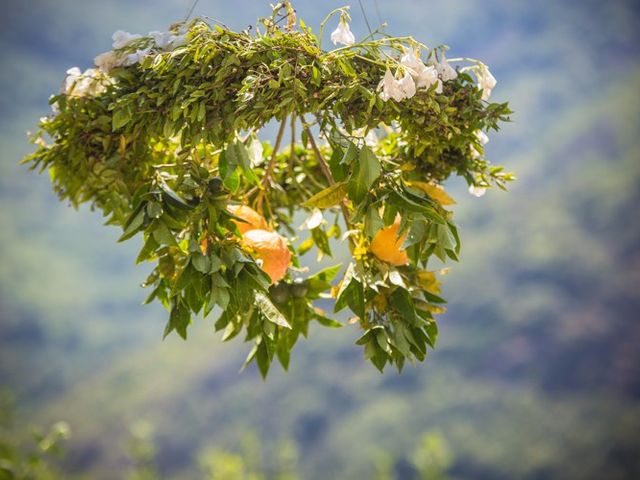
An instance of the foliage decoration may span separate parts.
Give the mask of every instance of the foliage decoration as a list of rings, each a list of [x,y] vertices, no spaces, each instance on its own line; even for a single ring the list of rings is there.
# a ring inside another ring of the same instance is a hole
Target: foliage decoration
[[[164,335],[175,331],[185,339],[193,316],[219,310],[215,328],[224,331],[224,341],[243,333],[253,346],[246,363],[255,360],[264,376],[275,356],[287,369],[292,347],[313,321],[328,327],[342,326],[317,305],[335,300],[335,313],[348,308],[363,331],[357,344],[364,347],[365,355],[380,371],[388,362],[401,370],[406,360],[423,360],[436,341],[437,328],[434,315],[444,310],[437,277],[427,266],[432,257],[457,260],[461,242],[448,205],[455,203],[439,184],[453,174],[463,176],[476,196],[492,185],[501,188],[514,177],[486,161],[483,148],[488,130],[497,130],[510,113],[508,105],[487,102],[496,81],[483,63],[470,59],[446,60],[444,46],[431,49],[410,37],[391,37],[378,30],[358,42],[350,30],[348,7],[333,10],[322,23],[317,35],[297,17],[289,2],[276,5],[270,17],[260,20],[257,28],[237,32],[204,17],[173,25],[169,32],[152,32],[145,36],[115,32],[113,50],[96,57],[94,70],[69,69],[61,93],[50,98],[55,113],[42,119],[33,140],[38,149],[23,161],[38,170],[49,170],[55,193],[75,206],[87,202],[104,212],[108,224],[122,227],[121,242],[141,233],[145,242],[136,260],[156,265],[143,285],[152,291],[146,301],[159,300],[170,312]],[[337,284],[340,265],[306,276],[298,258],[315,247],[319,256],[331,255],[330,238],[348,240],[353,258]],[[293,228],[293,214],[303,211],[308,215],[301,228],[309,234],[296,249],[292,243],[301,230]],[[274,144],[259,140],[259,130],[274,119],[280,124]],[[325,25],[338,17],[340,22],[330,38],[340,48],[322,49]],[[285,140],[286,130],[291,129],[291,142]]]

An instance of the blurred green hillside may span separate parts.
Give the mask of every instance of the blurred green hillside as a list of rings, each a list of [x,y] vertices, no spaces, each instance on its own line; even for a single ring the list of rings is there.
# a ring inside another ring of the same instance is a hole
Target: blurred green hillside
[[[16,163],[30,148],[23,133],[48,111],[47,96],[58,88],[64,70],[108,48],[110,33],[118,28],[143,31],[161,28],[184,15],[188,2],[82,2],[8,2],[8,27],[0,33],[0,46],[9,66],[0,72],[0,296],[0,385],[16,393],[22,414],[17,424],[68,422],[74,431],[62,466],[67,478],[122,479],[130,465],[126,448],[131,426],[142,420],[153,425],[159,478],[199,478],[202,454],[212,448],[238,450],[249,432],[259,438],[256,455],[269,471],[275,471],[284,443],[293,442],[301,478],[373,478],[383,458],[388,458],[398,479],[420,478],[409,462],[425,431],[438,431],[454,455],[448,474],[453,478],[492,479],[640,479],[640,224],[640,54],[639,9],[635,2],[520,1],[494,0],[481,3],[437,0],[424,7],[408,0],[379,5],[392,33],[411,33],[428,43],[447,42],[457,53],[485,59],[498,77],[497,100],[511,100],[515,120],[488,144],[488,154],[520,177],[509,193],[491,192],[479,200],[468,195],[460,181],[452,180],[447,188],[458,200],[456,214],[463,236],[462,260],[443,281],[449,310],[442,318],[439,346],[425,364],[381,375],[364,362],[353,342],[359,334],[353,326],[327,331],[316,328],[294,352],[289,373],[274,370],[265,383],[253,368],[238,374],[247,347],[238,343],[222,344],[210,321],[200,321],[186,343],[175,337],[160,341],[166,313],[153,306],[140,306],[147,292],[135,286],[145,278],[148,267],[133,267],[137,240],[117,245],[118,230],[103,226],[97,213],[60,204],[51,193],[47,177],[27,172]],[[220,3],[202,2],[198,11],[242,28],[269,8],[262,2],[249,2],[242,12]],[[297,1],[299,15],[317,26],[324,12],[341,3]],[[354,4],[352,14],[361,35],[366,30]],[[373,2],[364,2],[372,21],[376,16]]]

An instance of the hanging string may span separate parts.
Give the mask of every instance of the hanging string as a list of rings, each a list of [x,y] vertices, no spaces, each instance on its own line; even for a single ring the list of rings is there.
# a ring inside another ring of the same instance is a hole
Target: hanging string
[[[383,21],[380,12],[378,0],[374,0],[374,3],[379,25],[383,25],[384,22]]]
[[[373,33],[373,32],[370,25],[364,8],[362,2],[362,0],[358,0],[364,19],[370,34],[371,36]]]
[[[184,22],[187,22],[191,16],[197,5],[199,1],[200,0],[193,0],[193,1],[190,8],[188,9],[185,17]]]

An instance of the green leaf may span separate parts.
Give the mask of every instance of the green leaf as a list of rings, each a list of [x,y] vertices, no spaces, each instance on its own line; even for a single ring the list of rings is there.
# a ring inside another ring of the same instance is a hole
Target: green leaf
[[[210,269],[210,262],[209,257],[202,254],[198,252],[191,255],[191,262],[196,270],[202,273],[209,273]]]
[[[346,306],[346,299],[343,303],[341,300],[345,292],[354,278],[355,274],[355,263],[350,263],[347,268],[337,293],[336,296],[336,303],[334,308],[334,312],[338,312]]]
[[[220,270],[222,263],[221,259],[216,254],[212,253],[210,253],[209,258],[210,263],[210,267],[209,271],[210,273],[214,273]]]
[[[341,310],[346,306],[350,308],[354,314],[361,318],[365,318],[365,312],[364,291],[361,283],[352,276],[349,277],[347,283],[347,274],[345,274],[345,278],[336,298],[336,302],[334,307],[334,311],[337,312]]]
[[[137,232],[141,230],[145,219],[145,212],[144,208],[142,208],[134,215],[125,223],[126,227],[122,234],[118,240],[118,242],[124,241],[134,236]]]
[[[255,295],[255,301],[256,305],[261,313],[263,314],[266,319],[275,324],[285,328],[291,329],[291,325],[287,321],[283,314],[273,304],[266,295],[258,291]]]
[[[126,108],[124,109],[119,109],[114,112],[112,119],[112,130],[114,131],[126,125],[131,119],[131,112]]]
[[[342,323],[332,319],[330,319],[322,315],[315,313],[313,318],[319,323],[324,326],[326,327],[333,328],[340,328],[344,326]]]
[[[322,227],[318,227],[311,230],[311,234],[315,244],[320,252],[325,255],[332,256],[332,253],[330,248],[329,239],[325,231]]]
[[[191,322],[190,312],[188,308],[182,300],[178,298],[171,310],[169,321],[165,329],[163,338],[167,338],[165,337],[174,330],[184,339],[186,340],[187,336],[187,328]]]
[[[349,144],[345,153],[340,162],[342,164],[348,165],[352,164],[355,159],[358,158],[358,148],[353,142],[349,142]]]
[[[302,206],[306,208],[319,208],[323,209],[332,207],[338,205],[343,200],[347,193],[347,182],[338,182],[317,193],[302,203]]]
[[[177,246],[177,242],[174,236],[168,227],[162,222],[157,222],[156,226],[153,231],[153,235],[155,240],[160,244],[168,245]]]
[[[146,209],[147,213],[150,218],[158,218],[162,216],[163,212],[162,206],[159,203],[155,202],[149,202],[147,205]]]
[[[247,179],[251,182],[256,184],[260,181],[252,169],[248,151],[246,147],[242,142],[236,141],[229,145],[226,151],[226,157],[228,164],[228,168],[235,170],[239,167]]]
[[[268,372],[270,364],[271,359],[270,358],[268,348],[264,337],[258,346],[256,354],[256,360],[258,367],[263,379],[266,379]]]
[[[408,198],[404,195],[394,191],[390,195],[390,199],[395,205],[406,209],[410,211],[421,213],[430,220],[439,224],[444,224],[444,219],[437,213],[435,209],[426,202],[424,204],[420,204]]]
[[[349,195],[356,204],[361,202],[367,194],[370,188],[380,175],[382,171],[381,165],[377,157],[369,147],[365,146],[360,152],[358,159],[358,163],[353,172],[348,184]]]
[[[306,283],[308,289],[306,297],[311,298],[317,298],[320,293],[330,289],[331,287],[331,281],[340,270],[342,267],[342,263],[334,266],[326,268],[307,278]]]
[[[288,370],[290,359],[290,348],[288,344],[284,342],[280,342],[277,347],[276,354],[281,364],[285,371],[289,371]]]
[[[390,297],[390,304],[402,317],[407,323],[413,324],[416,319],[416,314],[414,304],[408,291],[403,288],[397,288]]]
[[[168,202],[170,204],[181,209],[190,210],[191,206],[181,197],[163,181],[159,182],[159,186],[163,192],[165,198]]]
[[[365,232],[368,237],[371,238],[381,229],[384,227],[384,223],[379,213],[378,208],[374,205],[370,205],[366,212],[365,219]]]
[[[152,235],[148,235],[148,236],[145,242],[136,259],[136,264],[138,264],[149,259],[153,257],[155,250],[160,246]]]

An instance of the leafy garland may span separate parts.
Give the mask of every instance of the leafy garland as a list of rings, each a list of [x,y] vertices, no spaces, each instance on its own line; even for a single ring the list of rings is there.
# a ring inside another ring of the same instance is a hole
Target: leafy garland
[[[306,337],[311,320],[329,327],[342,326],[314,304],[321,299],[334,298],[336,312],[348,308],[364,332],[356,343],[364,347],[365,355],[380,371],[388,362],[401,370],[406,360],[423,360],[436,341],[437,327],[433,315],[444,311],[435,272],[426,269],[430,257],[458,259],[460,240],[447,205],[454,202],[438,184],[453,174],[463,176],[476,196],[492,185],[502,188],[514,177],[484,159],[485,133],[509,118],[508,105],[486,102],[496,81],[482,62],[469,59],[446,60],[444,47],[430,49],[411,37],[394,38],[377,31],[357,43],[349,28],[348,7],[332,11],[322,23],[318,35],[296,18],[289,2],[283,2],[254,31],[235,32],[204,17],[144,36],[115,32],[114,50],[95,57],[97,69],[70,69],[61,93],[50,98],[55,114],[41,119],[39,132],[32,138],[38,149],[23,160],[35,169],[49,171],[55,192],[75,206],[87,202],[101,210],[111,224],[123,227],[121,242],[141,232],[145,241],[136,261],[156,263],[144,286],[152,289],[147,301],[159,300],[170,312],[164,336],[175,330],[184,339],[193,315],[207,315],[217,306],[222,312],[214,324],[227,341],[242,332],[253,345],[245,364],[255,359],[264,377],[274,356],[287,369],[290,353],[300,334]],[[308,217],[302,226],[310,233],[297,249],[289,245],[293,262],[285,278],[273,285],[253,251],[242,242],[238,219],[228,206],[246,203],[263,214],[271,227],[295,239],[300,231],[292,228],[294,212],[305,211]],[[339,265],[305,277],[298,258],[315,246],[319,257],[331,254],[329,238],[348,239],[353,259],[337,286],[331,283],[341,269]],[[380,260],[370,249],[373,237],[398,219],[408,263],[397,265]],[[330,40],[345,45],[327,52],[321,48],[325,23],[339,14],[339,23]],[[258,140],[259,129],[275,118],[281,123],[274,146]],[[291,144],[284,137],[288,126],[291,130]]]

